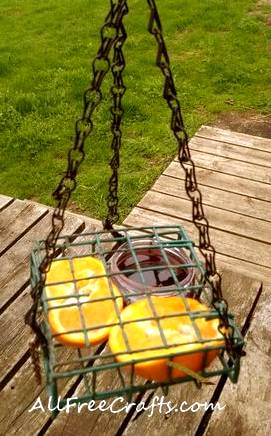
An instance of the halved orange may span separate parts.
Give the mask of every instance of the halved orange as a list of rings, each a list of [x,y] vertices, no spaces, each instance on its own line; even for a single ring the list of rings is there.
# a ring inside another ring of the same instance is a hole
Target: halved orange
[[[105,271],[102,261],[91,256],[70,259],[54,260],[46,277],[45,296],[48,300],[48,319],[51,331],[55,336],[56,340],[70,346],[83,347],[89,345],[96,345],[105,341],[108,337],[110,329],[110,324],[116,322],[118,318],[118,312],[120,312],[123,306],[123,300],[119,291],[113,283],[109,284],[109,280],[106,276],[102,277],[94,277],[105,275]],[[99,301],[93,301],[97,299],[102,299]]]
[[[109,337],[109,345],[111,350],[116,356],[117,361],[128,363],[124,366],[131,369],[131,363],[133,359],[135,373],[147,379],[161,382],[167,380],[169,376],[169,360],[173,361],[172,378],[187,376],[187,372],[181,369],[185,367],[195,372],[200,371],[212,361],[218,353],[220,349],[202,351],[203,348],[223,345],[224,339],[222,335],[218,330],[219,319],[208,320],[203,317],[196,319],[193,324],[190,315],[178,316],[177,314],[196,311],[209,311],[208,307],[191,298],[182,298],[178,296],[164,298],[152,296],[150,301],[146,298],[131,304],[124,309],[121,314],[122,322],[130,322],[121,326],[112,327]],[[207,343],[199,342],[199,333],[202,340],[212,340]],[[160,327],[154,317],[155,313],[159,319]],[[185,354],[173,357],[171,356],[181,352]],[[143,322],[143,318],[154,318]],[[164,341],[172,347],[167,348]],[[178,368],[173,364],[180,364]],[[158,346],[161,349],[153,349]],[[170,314],[173,317],[167,318]]]

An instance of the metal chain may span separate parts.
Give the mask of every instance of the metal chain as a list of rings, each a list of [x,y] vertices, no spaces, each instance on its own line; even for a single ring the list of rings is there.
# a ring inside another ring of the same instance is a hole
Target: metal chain
[[[38,317],[39,301],[45,284],[46,276],[53,258],[56,256],[56,244],[59,236],[64,226],[64,213],[71,195],[76,187],[76,178],[79,167],[84,159],[85,155],[84,146],[85,141],[92,131],[93,125],[91,118],[94,111],[97,107],[102,99],[101,86],[105,76],[110,68],[109,54],[112,48],[121,35],[123,30],[122,21],[123,17],[127,12],[126,0],[110,0],[110,10],[101,29],[101,43],[97,55],[92,64],[93,77],[90,87],[85,91],[83,101],[83,111],[81,117],[76,123],[74,144],[68,152],[68,166],[65,174],[61,179],[56,189],[53,194],[56,204],[52,217],[52,224],[51,229],[45,241],[45,255],[40,266],[40,280],[31,292],[33,303],[25,318],[26,323],[30,325],[36,336],[37,340],[31,343],[30,350],[37,380],[40,381],[41,377],[37,349],[38,345],[41,345],[45,354],[47,349],[46,345],[47,341],[41,329]]]
[[[111,91],[113,102],[111,109],[112,117],[111,129],[113,137],[111,147],[113,154],[110,165],[112,172],[109,182],[109,191],[107,199],[108,213],[104,223],[104,228],[111,231],[113,228],[113,224],[117,223],[119,219],[118,206],[119,201],[118,198],[118,172],[120,159],[119,152],[121,145],[122,134],[121,129],[121,124],[123,113],[122,102],[122,98],[126,90],[126,88],[124,84],[122,75],[125,68],[125,61],[122,49],[124,43],[127,37],[126,31],[122,22],[118,29],[118,35],[114,47],[113,61],[112,62],[111,69],[113,77],[113,86],[111,87]],[[128,13],[128,7],[125,1],[126,7],[126,13]]]
[[[37,319],[39,301],[45,283],[46,275],[52,261],[56,254],[56,245],[58,237],[64,226],[64,213],[68,202],[72,193],[76,187],[76,178],[78,170],[85,156],[84,143],[92,131],[93,127],[91,118],[94,111],[102,99],[101,86],[104,78],[111,66],[114,81],[111,92],[113,98],[111,131],[113,135],[111,147],[113,151],[113,156],[110,163],[112,169],[112,173],[109,183],[109,194],[107,199],[108,209],[108,214],[104,224],[105,228],[112,230],[119,217],[118,212],[118,183],[119,151],[121,144],[121,132],[120,128],[123,111],[121,101],[126,89],[123,82],[122,75],[125,65],[122,47],[127,36],[122,21],[124,15],[128,13],[127,0],[110,0],[111,7],[101,31],[101,45],[92,65],[93,77],[90,87],[85,92],[83,101],[84,103],[82,117],[76,122],[74,146],[68,152],[68,164],[66,172],[53,194],[56,201],[56,207],[52,216],[52,227],[45,242],[45,256],[40,266],[40,281],[32,290],[33,304],[26,316],[26,321],[32,328],[38,339],[31,345],[31,353],[36,372],[37,379],[40,379],[40,371],[38,362],[37,351],[38,344],[41,344],[46,353],[46,340]],[[226,300],[222,298],[221,285],[221,275],[216,271],[215,256],[215,250],[210,241],[209,230],[209,224],[204,214],[201,193],[198,188],[195,172],[195,166],[191,158],[188,143],[188,137],[183,124],[180,106],[177,96],[167,51],[162,32],[162,28],[156,5],[154,0],[147,0],[151,11],[149,26],[150,33],[154,35],[158,45],[157,62],[165,78],[163,95],[172,111],[171,128],[178,142],[179,161],[185,172],[186,176],[185,186],[187,194],[192,202],[192,209],[193,221],[199,232],[199,248],[205,260],[206,272],[206,278],[211,284],[213,292],[213,303],[219,310],[221,321],[220,330],[225,326],[228,332],[225,336],[227,348],[231,352],[231,331],[228,321],[228,308]],[[113,61],[110,65],[109,54],[113,46],[114,48]]]
[[[178,99],[170,64],[169,57],[163,35],[162,27],[158,11],[155,0],[147,0],[150,10],[150,18],[148,28],[149,32],[155,37],[158,48],[156,63],[164,76],[164,85],[163,96],[172,112],[171,123],[171,129],[178,143],[178,158],[181,165],[185,172],[185,184],[186,192],[192,203],[192,219],[199,233],[199,249],[205,260],[205,267],[206,271],[205,278],[211,285],[213,296],[213,305],[218,310],[220,319],[219,331],[224,335],[226,344],[227,351],[233,356],[234,352],[232,348],[232,338],[233,332],[228,320],[228,306],[227,301],[222,297],[221,282],[221,275],[217,272],[215,258],[215,250],[210,240],[209,229],[209,223],[204,213],[202,202],[202,195],[198,187],[195,169],[195,165],[191,157],[188,142],[188,136],[185,129],[181,113],[180,103]]]

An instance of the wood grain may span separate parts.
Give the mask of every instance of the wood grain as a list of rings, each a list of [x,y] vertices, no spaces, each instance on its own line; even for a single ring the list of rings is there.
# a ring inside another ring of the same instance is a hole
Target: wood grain
[[[217,252],[216,257],[219,266],[230,268],[234,271],[242,273],[247,276],[263,280],[265,278],[267,280],[271,280],[271,270],[269,267],[265,267],[261,265],[257,265],[250,262],[250,259],[246,258],[242,260],[239,255],[239,251],[236,249],[237,258],[220,253]],[[128,216],[124,222],[128,226],[132,227],[137,226],[162,225],[174,224],[181,225],[181,220],[176,218],[163,216],[164,215],[136,207],[132,211]],[[196,243],[198,239],[198,236],[194,226],[187,222],[182,223]],[[211,230],[212,235],[215,230]],[[221,246],[223,250],[223,240]],[[216,244],[215,247],[217,249]]]
[[[47,207],[38,205],[34,203],[26,202],[19,200],[15,200],[10,206],[3,210],[0,214],[0,255],[2,254],[13,244],[21,237],[37,222],[44,216],[49,212]]]
[[[237,316],[239,323],[243,323],[254,301],[259,285],[259,280],[254,280],[249,277],[263,278],[271,283],[270,250],[264,249],[270,241],[268,226],[270,221],[271,183],[271,140],[203,126],[191,141],[192,156],[197,166],[197,173],[207,211],[215,229],[211,229],[211,236],[218,251],[217,256],[218,265],[223,274],[223,290],[232,310]],[[47,434],[58,436],[62,434],[74,436],[75,432],[81,436],[92,434],[96,436],[116,434],[126,416],[125,412],[115,415],[110,412],[99,412],[63,413],[51,424],[49,413],[40,411],[29,414],[28,410],[40,393],[44,405],[48,399],[46,390],[37,386],[27,353],[28,347],[29,331],[24,324],[24,315],[31,302],[27,286],[29,275],[28,262],[33,240],[43,238],[48,230],[50,209],[43,205],[11,199],[0,195],[0,221],[1,267],[0,286],[3,291],[1,295],[1,307],[5,309],[0,318],[0,353],[0,381],[7,374],[14,374],[9,382],[5,379],[6,384],[1,394],[0,421],[0,434],[14,435],[19,434],[36,435],[46,423],[49,427]],[[270,328],[268,323],[270,316],[270,289],[265,288],[248,335],[247,356],[243,361],[240,380],[237,386],[227,384],[220,399],[221,403],[226,402],[223,431],[225,435],[240,434],[270,434]],[[190,216],[183,185],[184,174],[176,160],[169,165],[152,190],[140,203],[142,207],[136,207],[125,221],[125,225],[136,226],[170,223],[177,224],[182,223],[197,241],[197,234],[189,221]],[[204,412],[174,413],[167,418],[157,410],[151,419],[144,414],[135,414],[124,434],[169,435],[194,435]],[[199,391],[190,383],[171,388],[167,399],[179,404],[185,400],[188,404],[210,400],[214,391],[214,386],[206,386]],[[101,390],[119,387],[119,381],[113,372],[99,375],[98,384]],[[65,233],[73,232],[72,228],[81,228],[88,219],[69,213],[71,226]],[[221,433],[218,420],[220,415],[216,411],[209,424],[207,434],[214,435]],[[76,379],[61,382],[60,395],[65,395]],[[82,382],[73,395],[80,394],[84,388]],[[63,361],[70,358],[64,352]],[[233,271],[244,272],[246,277]],[[249,240],[247,234],[254,235]],[[94,220],[89,219],[92,226]]]
[[[205,205],[204,209],[211,228],[222,230],[226,232],[233,233],[237,235],[243,236],[248,239],[254,239],[263,242],[267,244],[271,244],[271,223],[254,218],[245,216],[226,210],[219,209],[213,206]],[[173,216],[184,220],[191,221],[192,209],[190,200],[188,199],[179,198],[153,191],[149,191],[138,204],[138,207],[144,208],[162,213],[165,215]],[[269,252],[268,247],[266,248]]]
[[[246,356],[241,367],[240,377],[238,385],[234,385],[227,382],[219,399],[220,402],[226,406],[224,410],[213,413],[205,434],[209,436],[214,436],[218,434],[221,428],[221,424],[223,421],[223,436],[230,436],[234,434],[251,436],[258,434],[262,436],[269,436],[271,432],[271,350],[270,346],[271,340],[271,286],[265,286],[259,301],[247,336],[246,351]]]
[[[24,317],[32,302],[30,295],[30,290],[28,287],[5,312],[0,317],[0,330],[6,333],[1,335],[0,340],[0,359],[1,363],[0,372],[0,384],[8,372],[9,372],[28,350],[28,346],[29,332],[30,332],[24,322]]]
[[[217,264],[218,269],[225,269],[230,270],[233,272],[237,272],[241,274],[261,281],[264,280],[271,281],[271,269],[260,265],[255,265],[243,260],[237,259],[224,255],[220,254],[216,254],[216,258]]]
[[[222,173],[228,174],[242,178],[261,182],[271,184],[271,168],[263,168],[246,162],[242,162],[233,159],[229,157],[225,157],[216,155],[212,155],[202,152],[191,150],[191,155],[194,162],[196,166],[221,172]]]
[[[13,199],[13,198],[3,195],[0,195],[0,211],[6,207],[10,204],[12,203]]]
[[[191,139],[190,144],[191,149],[203,152],[212,155],[216,155],[225,157],[244,162],[250,163],[254,165],[261,166],[265,168],[271,167],[271,153],[251,148],[242,147],[237,145],[205,138],[200,138],[196,136]]]
[[[48,402],[48,395],[45,386],[39,387],[36,382],[32,365],[31,365],[29,358],[6,385],[3,390],[3,398],[5,402],[5,407],[0,408],[0,425],[5,434],[23,434],[36,435],[40,429],[50,418],[50,412],[47,410],[44,412],[40,410],[29,413],[28,411],[40,394],[42,403],[46,409]],[[24,323],[24,314],[29,307],[31,300],[29,293],[29,289],[26,289],[4,313],[0,319],[0,325],[8,331],[1,343],[1,349],[4,355],[1,360],[4,364],[2,370],[7,373],[20,358],[26,354],[28,347],[29,329]],[[82,217],[70,213],[66,213],[66,226],[64,231],[68,233],[75,231],[81,227]],[[64,379],[59,383],[59,394],[63,398],[76,379],[76,377]],[[74,353],[74,349],[64,348],[59,351],[58,361],[68,362],[71,357],[71,353]],[[96,221],[87,218],[87,225],[82,233],[92,231],[102,225]],[[77,247],[77,253],[81,255],[82,247]],[[43,232],[48,230],[45,224]]]
[[[0,299],[0,310],[7,304],[26,283],[29,279],[29,258],[34,242],[39,239],[45,238],[51,225],[51,212],[38,222],[3,255],[1,259],[1,265],[0,286],[1,290]],[[83,224],[83,218],[70,213],[66,213],[65,218],[65,225],[64,232],[68,233],[72,233]],[[89,232],[95,230],[98,222],[89,220],[88,223]]]
[[[60,413],[51,425],[46,433],[47,436],[57,436],[61,434],[64,434],[68,436],[73,436],[75,427],[79,436],[86,436],[91,435],[95,436],[106,435],[115,435],[118,429],[126,415],[125,411],[114,414],[109,410],[101,412],[100,410],[89,411],[85,406],[80,413],[75,409],[68,415],[64,412]],[[96,382],[97,392],[103,392],[109,390],[121,389],[121,383],[119,379],[117,371],[110,370],[108,371],[101,371],[98,373]],[[76,390],[73,396],[80,398],[85,394],[86,390],[84,382],[82,381]],[[114,407],[115,410],[124,406],[126,400],[124,400],[122,404],[120,400]],[[109,406],[113,400],[112,397],[105,402]],[[99,405],[100,401],[95,401],[95,408]],[[101,364],[101,359],[98,359],[95,364]]]
[[[22,292],[11,305],[4,311],[0,317],[0,330],[6,333],[0,336],[0,359],[2,363],[0,370],[0,382],[22,356],[27,352],[29,332],[28,328],[24,322],[24,317],[31,304],[31,300],[29,288]],[[63,230],[63,234],[67,233],[69,234],[81,229],[83,224],[81,219],[73,217],[72,218],[66,217],[65,226]],[[29,276],[29,259],[26,255],[23,259],[18,258],[18,263],[22,262],[20,277],[27,281],[26,271]],[[45,227],[40,234],[41,237],[48,232],[48,228]],[[16,282],[19,290],[24,282]],[[31,250],[29,245],[29,255]],[[13,291],[16,292],[17,288]]]
[[[199,184],[199,187],[202,194],[203,204],[211,206],[244,215],[264,220],[271,222],[271,206],[266,202],[244,195],[237,194],[230,192]],[[161,175],[150,191],[156,191],[184,199],[188,199],[185,189],[184,180],[177,181],[175,178],[163,175]]]
[[[271,139],[250,135],[229,130],[221,129],[213,127],[203,125],[195,134],[196,137],[201,137],[229,143],[245,147],[268,152],[271,152]]]
[[[0,285],[1,289],[0,302],[0,308],[2,308],[25,284],[29,279],[29,264],[30,254],[34,241],[45,235],[45,231],[48,231],[51,220],[51,214],[44,217],[8,250],[1,258],[1,268]]]
[[[46,385],[38,385],[36,381],[32,364],[29,358],[25,362],[3,389],[1,394],[0,423],[0,435],[19,435],[36,436],[47,421],[51,419],[51,413],[48,406],[49,399]],[[58,394],[63,399],[71,387],[76,380],[76,376],[68,379],[67,378],[60,380],[58,387]],[[39,397],[44,410],[39,409],[28,412],[35,403]],[[70,349],[66,348],[61,350],[63,360],[70,358]],[[42,379],[45,380],[45,374]]]
[[[44,415],[48,418],[49,414],[41,411],[34,411],[31,413],[28,412],[32,404],[32,399],[39,396],[45,405],[47,394],[45,387],[37,385],[35,378],[33,369],[29,359],[27,361],[4,388],[1,394],[1,399],[2,405],[0,409],[0,420],[1,434],[4,435],[26,435],[33,436],[37,434],[44,421]]]
[[[227,233],[217,229],[211,228],[210,231],[210,235],[217,252],[226,255],[250,262],[253,264],[262,265],[268,268],[270,267],[270,259],[271,253],[268,245],[258,241],[249,240],[244,237]],[[136,226],[141,226],[167,224],[176,224],[183,225],[190,235],[193,240],[198,244],[198,234],[197,230],[192,223],[183,219],[165,215],[164,213],[155,212],[152,210],[148,210],[137,207],[130,214],[125,221],[125,225]]]
[[[219,189],[223,191],[235,193],[262,200],[271,202],[271,190],[269,185],[256,181],[238,177],[238,174],[232,175],[222,173],[210,168],[204,168],[196,167],[196,174],[198,182],[202,185],[208,186]],[[184,172],[180,165],[180,163],[175,161],[170,164],[162,174],[174,177],[174,178],[184,180]],[[176,185],[179,184],[176,180]],[[222,191],[221,195],[223,195]]]

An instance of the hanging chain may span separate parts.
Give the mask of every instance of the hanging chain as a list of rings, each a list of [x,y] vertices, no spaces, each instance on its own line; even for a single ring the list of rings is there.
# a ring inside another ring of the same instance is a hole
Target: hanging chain
[[[57,254],[56,244],[59,236],[64,226],[64,213],[71,195],[76,187],[76,177],[80,166],[85,157],[84,146],[85,141],[92,131],[93,125],[91,117],[94,111],[97,107],[102,99],[101,86],[105,76],[110,68],[109,54],[116,41],[118,41],[123,32],[122,18],[127,12],[126,0],[110,0],[110,11],[105,19],[105,23],[101,29],[101,43],[97,55],[92,64],[93,77],[90,87],[85,91],[83,99],[83,110],[81,118],[76,123],[74,144],[68,152],[68,163],[66,173],[61,179],[56,189],[53,194],[56,204],[52,217],[52,226],[45,242],[45,255],[39,268],[40,272],[40,279],[36,286],[32,288],[31,293],[33,299],[33,303],[25,318],[26,323],[30,325],[33,331],[36,335],[36,340],[31,342],[30,346],[30,350],[37,380],[40,382],[41,378],[38,355],[37,351],[39,344],[43,347],[43,351],[47,353],[47,341],[40,327],[40,323],[37,318],[40,314],[38,312],[41,295],[45,284],[46,276],[51,264],[52,260]]]
[[[121,102],[126,89],[123,82],[122,74],[125,64],[122,47],[126,39],[126,32],[122,22],[123,17],[128,13],[127,0],[110,0],[111,8],[109,13],[101,30],[101,45],[92,65],[93,77],[91,84],[84,94],[82,117],[76,122],[74,144],[68,153],[68,163],[66,172],[53,194],[56,204],[52,217],[52,227],[45,241],[45,256],[40,265],[40,281],[32,290],[33,304],[26,316],[26,321],[32,328],[37,337],[30,346],[37,379],[40,380],[40,370],[37,350],[40,343],[46,354],[47,342],[37,319],[39,302],[45,284],[46,276],[52,260],[57,254],[56,245],[58,238],[64,226],[64,213],[71,195],[76,187],[76,177],[80,166],[85,157],[84,146],[85,140],[93,130],[92,115],[102,99],[101,86],[105,76],[111,67],[114,83],[111,89],[113,104],[111,109],[112,117],[111,129],[113,136],[111,147],[113,151],[113,156],[110,163],[112,173],[109,183],[109,194],[107,200],[108,214],[104,223],[104,227],[109,230],[113,230],[113,226],[118,220],[118,182],[119,152],[121,144],[121,122],[123,111]],[[228,321],[228,306],[226,300],[222,298],[221,283],[221,275],[216,271],[215,250],[210,241],[208,221],[204,214],[202,202],[202,196],[197,184],[194,161],[192,161],[188,145],[188,137],[183,124],[180,105],[178,100],[167,51],[162,32],[162,28],[155,0],[147,0],[151,11],[149,26],[149,32],[154,35],[158,45],[157,63],[165,78],[163,95],[172,111],[171,128],[178,143],[178,157],[186,176],[185,185],[187,194],[192,202],[192,208],[193,222],[199,231],[199,248],[205,260],[206,273],[205,278],[211,285],[213,293],[213,304],[219,311],[221,321],[220,329],[224,334],[228,351],[233,354],[231,338],[232,330]],[[113,46],[114,50],[112,65],[110,64],[109,54]],[[227,331],[226,335],[223,326]]]
[[[113,61],[112,62],[111,69],[113,77],[113,86],[111,87],[111,91],[113,102],[111,109],[112,117],[111,129],[113,137],[111,147],[113,154],[110,164],[112,170],[112,174],[109,181],[109,193],[107,199],[108,213],[104,223],[104,228],[108,230],[113,229],[113,224],[117,223],[119,219],[118,206],[118,172],[120,159],[119,152],[121,145],[122,132],[121,131],[121,124],[123,112],[122,103],[122,98],[126,90],[126,88],[124,84],[122,75],[125,67],[125,61],[122,49],[124,43],[127,37],[126,31],[122,22],[118,29],[118,35],[114,47]],[[128,13],[128,7],[125,1],[126,9],[126,13]]]
[[[188,144],[188,136],[185,130],[181,113],[181,109],[176,90],[172,73],[170,66],[170,62],[163,35],[161,22],[155,0],[147,0],[150,10],[150,17],[148,30],[156,38],[158,49],[156,63],[162,72],[164,79],[164,85],[163,96],[172,112],[171,123],[171,129],[178,143],[178,158],[181,165],[185,172],[185,184],[186,192],[192,203],[192,219],[199,233],[199,249],[204,258],[206,271],[205,278],[210,284],[212,288],[213,298],[212,303],[219,313],[220,321],[219,330],[224,335],[227,349],[230,355],[234,355],[234,351],[232,348],[232,338],[233,332],[228,319],[228,304],[222,295],[221,284],[221,275],[217,272],[215,258],[215,250],[210,240],[209,229],[209,223],[204,213],[202,202],[202,195],[198,187],[194,163],[191,156]]]

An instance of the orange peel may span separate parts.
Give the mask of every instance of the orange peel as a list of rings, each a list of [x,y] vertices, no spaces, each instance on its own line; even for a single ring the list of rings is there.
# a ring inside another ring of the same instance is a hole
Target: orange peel
[[[91,256],[74,258],[72,260],[66,259],[62,259],[53,261],[46,277],[45,296],[47,298],[48,310],[48,320],[51,332],[55,337],[56,340],[66,345],[81,347],[100,344],[108,338],[111,324],[116,322],[118,318],[118,312],[120,312],[123,306],[123,300],[117,287],[111,281],[111,287],[105,271],[102,261]],[[94,277],[103,275],[103,277]],[[99,301],[94,301],[98,299],[102,299]]]
[[[203,369],[203,364],[208,365],[219,354],[219,349],[224,343],[224,338],[218,330],[219,321],[217,318],[209,320],[203,317],[195,319],[193,324],[189,315],[166,317],[170,315],[186,312],[185,301],[190,312],[197,311],[209,311],[208,307],[191,298],[182,298],[178,296],[164,298],[151,296],[151,305],[147,298],[136,301],[125,308],[121,314],[122,322],[130,322],[121,326],[112,327],[109,337],[109,345],[111,350],[116,356],[117,361],[127,363],[125,367],[131,369],[133,360],[135,373],[147,379],[162,382],[168,379],[171,370],[171,378],[186,377],[191,371],[196,373]],[[142,321],[142,318],[154,318],[152,307],[160,318],[160,330],[156,319]],[[212,340],[209,342],[201,343],[196,333],[195,324],[203,340]],[[170,347],[166,347],[162,337],[161,330],[167,343]],[[202,351],[207,347],[219,347],[216,349]],[[129,353],[126,344],[128,340],[130,351]],[[179,368],[188,368],[187,373]],[[175,356],[178,352],[184,354]],[[177,365],[170,365],[170,361]],[[161,349],[153,349],[158,346]],[[169,366],[174,367],[169,370]]]

